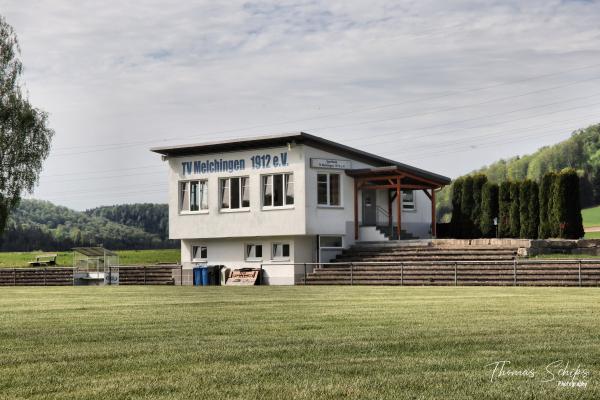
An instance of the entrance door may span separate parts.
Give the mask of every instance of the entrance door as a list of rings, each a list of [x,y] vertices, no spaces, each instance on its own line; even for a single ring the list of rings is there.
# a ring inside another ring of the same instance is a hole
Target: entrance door
[[[362,222],[363,226],[376,226],[376,191],[372,189],[362,190],[362,201],[363,205],[362,212]]]

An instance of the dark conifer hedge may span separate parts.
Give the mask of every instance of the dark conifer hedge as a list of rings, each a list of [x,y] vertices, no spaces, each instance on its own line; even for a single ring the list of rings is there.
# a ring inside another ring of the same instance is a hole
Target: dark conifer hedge
[[[498,228],[499,232],[499,237],[503,238],[510,237],[510,211],[511,199],[510,195],[511,187],[511,183],[507,181],[500,183],[499,190],[499,224]]]
[[[492,238],[496,236],[496,227],[494,224],[494,218],[498,218],[499,202],[498,204],[499,185],[490,182],[486,182],[482,187],[481,202],[481,207],[480,230],[483,237]]]
[[[510,182],[510,195],[509,218],[510,223],[509,228],[509,237],[514,238],[520,237],[520,204],[519,200],[520,194],[520,182]]]

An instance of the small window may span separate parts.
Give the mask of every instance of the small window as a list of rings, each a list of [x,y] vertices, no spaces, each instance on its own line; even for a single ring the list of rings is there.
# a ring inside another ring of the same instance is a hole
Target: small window
[[[198,181],[188,181],[179,183],[179,208],[181,212],[195,212],[203,210],[208,210],[208,195],[207,180],[200,180]]]
[[[403,190],[402,193],[402,208],[405,210],[413,210],[415,209],[415,205],[414,192],[413,190]]]
[[[205,246],[192,246],[192,261],[206,261],[207,259],[207,247]]]
[[[285,259],[289,259],[290,255],[290,245],[287,243],[273,243],[272,248],[272,259],[276,260]]]
[[[340,174],[330,173],[317,174],[317,201],[318,205],[333,206],[341,206],[341,178]]]
[[[263,175],[262,180],[263,207],[279,207],[294,205],[294,189],[293,174],[274,174],[272,175]]]
[[[250,207],[249,192],[249,177],[235,177],[233,178],[224,178],[220,179],[220,187],[221,209],[246,209]]]
[[[245,259],[248,261],[258,261],[262,260],[262,245],[258,244],[248,244],[246,245],[245,254]]]
[[[343,246],[342,236],[321,236],[319,237],[320,243],[320,247],[323,248],[342,248]]]

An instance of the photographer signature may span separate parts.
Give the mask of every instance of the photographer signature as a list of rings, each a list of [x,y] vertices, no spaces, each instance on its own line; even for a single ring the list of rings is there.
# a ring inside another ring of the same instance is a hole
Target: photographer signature
[[[557,360],[547,364],[543,370],[538,372],[535,368],[527,368],[519,369],[511,367],[511,361],[504,360],[502,361],[495,361],[484,366],[487,367],[493,367],[491,374],[490,381],[493,382],[504,378],[515,377],[520,377],[528,379],[540,379],[540,382],[545,383],[556,382],[557,387],[586,388],[590,375],[590,370],[583,368],[580,363],[574,366],[569,361]]]

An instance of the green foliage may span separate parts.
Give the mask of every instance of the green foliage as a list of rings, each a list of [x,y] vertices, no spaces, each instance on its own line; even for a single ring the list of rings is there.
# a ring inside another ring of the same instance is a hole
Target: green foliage
[[[585,209],[582,210],[583,225],[586,227],[600,226],[600,206],[596,206],[596,207]]]
[[[20,51],[16,35],[11,26],[7,24],[4,18],[0,15],[0,194],[0,234],[4,231],[10,211],[16,207],[24,191],[32,191],[37,181],[42,168],[42,164],[49,154],[51,141],[54,133],[48,126],[47,114],[43,111],[32,106],[20,85],[20,79],[23,67],[19,57]]]
[[[462,227],[461,231],[464,238],[469,238],[473,236],[474,225],[471,217],[473,213],[474,206],[473,191],[474,179],[470,176],[466,176],[464,180],[462,187],[461,198],[461,205]]]
[[[453,236],[458,237],[462,237],[462,206],[461,204],[462,190],[464,179],[461,178],[454,181],[453,187],[452,198],[452,210],[451,225]]]
[[[552,214],[552,221],[558,225],[558,237],[574,239],[581,238],[584,234],[579,197],[579,178],[575,169],[564,169],[558,176],[555,182],[554,196]]]
[[[471,235],[473,237],[480,237],[482,234],[480,226],[481,225],[482,209],[482,189],[484,185],[487,181],[487,177],[482,174],[478,174],[473,177],[473,189],[472,193],[473,201],[473,208],[471,213],[470,218],[473,224]]]
[[[537,184],[531,180],[527,179],[520,183],[519,200],[520,237],[525,238],[534,239],[538,237],[539,213],[539,203],[538,199],[539,195],[539,189]]]
[[[554,196],[553,191],[555,187],[556,174],[553,172],[549,172],[542,177],[539,187],[539,238],[545,239],[550,237],[553,235],[551,210],[553,209],[553,200]]]
[[[158,235],[163,240],[168,240],[168,204],[135,203],[137,204],[128,204],[109,206],[105,206],[87,210],[86,215],[101,217],[120,224],[139,228],[147,232]]]
[[[510,195],[509,218],[510,223],[509,226],[509,237],[514,238],[520,237],[520,182],[510,182]]]
[[[499,189],[499,219],[498,223],[499,237],[503,238],[510,237],[510,222],[511,186],[511,182],[505,181],[500,184]]]
[[[116,250],[123,249],[144,249],[177,247],[177,241],[163,240],[159,235],[147,232],[142,229],[117,223],[101,217],[79,212],[44,201],[36,200],[22,200],[20,204],[11,215],[8,221],[7,228],[0,240],[0,250],[7,251],[30,251],[34,250],[57,251],[66,250],[76,246],[103,245],[108,248]]]
[[[493,222],[494,218],[498,218],[499,204],[498,200],[499,198],[499,185],[489,182],[485,182],[482,188],[481,201],[481,216],[479,225],[482,236],[489,238],[496,236],[496,227]]]

